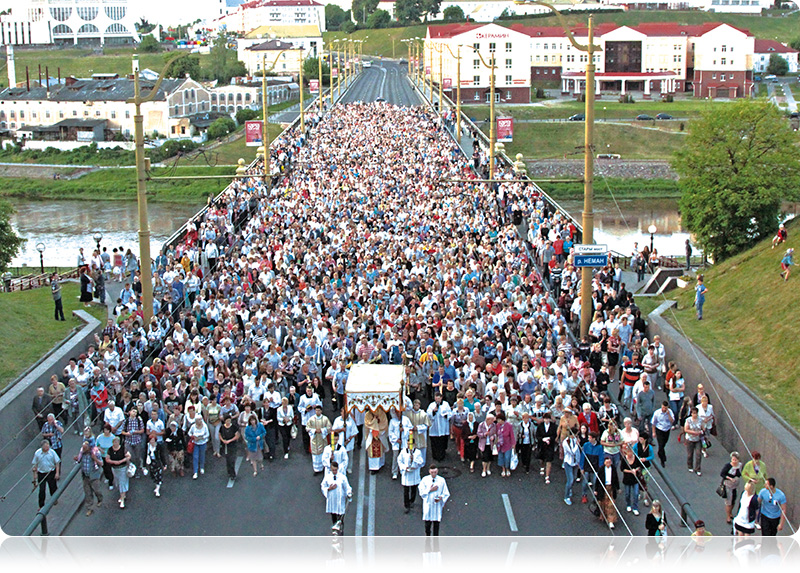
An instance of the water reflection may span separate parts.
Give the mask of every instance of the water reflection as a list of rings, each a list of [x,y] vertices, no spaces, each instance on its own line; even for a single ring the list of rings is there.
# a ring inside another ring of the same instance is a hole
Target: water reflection
[[[39,266],[39,254],[35,246],[40,242],[45,244],[44,261],[45,266],[75,266],[79,248],[83,247],[86,254],[90,255],[95,243],[92,236],[96,230],[104,234],[101,244],[110,250],[115,247],[132,248],[136,253],[138,242],[138,212],[136,202],[106,201],[31,201],[11,200],[16,212],[11,221],[13,227],[19,235],[27,240],[21,253],[11,261],[12,266]],[[151,250],[155,254],[166,239],[203,206],[201,202],[196,205],[153,203],[149,204],[149,214],[152,237]]]

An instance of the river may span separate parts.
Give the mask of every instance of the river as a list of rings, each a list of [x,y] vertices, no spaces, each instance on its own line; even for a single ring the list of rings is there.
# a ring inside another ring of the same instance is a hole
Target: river
[[[93,236],[96,230],[102,233],[101,247],[107,247],[109,252],[116,247],[130,248],[138,254],[138,211],[136,202],[120,201],[85,201],[65,200],[43,201],[10,200],[16,211],[11,220],[12,226],[19,235],[27,240],[21,253],[12,260],[11,266],[23,266],[38,267],[40,262],[36,245],[40,242],[45,245],[44,256],[44,266],[58,266],[71,267],[76,265],[79,247],[83,247],[86,255],[90,257],[95,245]],[[153,202],[148,205],[151,234],[151,252],[155,256],[165,240],[179,228],[202,207],[202,201],[196,205]]]

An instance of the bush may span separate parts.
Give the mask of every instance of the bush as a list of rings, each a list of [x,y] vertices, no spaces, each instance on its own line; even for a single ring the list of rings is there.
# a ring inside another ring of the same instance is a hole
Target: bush
[[[245,108],[236,112],[235,117],[237,125],[243,125],[245,121],[256,119],[260,117],[259,111],[251,109]]]
[[[366,27],[370,29],[380,29],[389,27],[391,20],[391,15],[386,10],[378,9],[367,17]]]
[[[356,31],[357,27],[352,21],[348,21],[341,25],[340,29],[347,34],[351,34]]]
[[[162,48],[160,44],[152,35],[148,34],[148,35],[143,36],[139,45],[138,50],[145,53],[157,53],[162,51]]]
[[[207,135],[208,140],[217,139],[225,136],[236,129],[236,124],[234,120],[229,117],[221,117],[214,121],[208,128]]]

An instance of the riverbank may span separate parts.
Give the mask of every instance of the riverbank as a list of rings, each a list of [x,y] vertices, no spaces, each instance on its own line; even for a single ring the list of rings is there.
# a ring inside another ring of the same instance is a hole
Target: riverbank
[[[81,200],[111,200],[130,201],[136,199],[136,169],[111,168],[94,171],[79,178],[70,180],[60,179],[44,180],[8,177],[0,178],[0,197],[9,198],[44,200],[66,199]],[[155,201],[177,203],[196,203],[211,194],[218,194],[232,181],[228,177],[208,180],[198,179],[148,182],[148,200]],[[235,167],[194,167],[154,168],[150,174],[154,177],[213,175],[235,175]]]
[[[596,175],[594,183],[594,196],[598,198],[637,199],[662,199],[669,198],[676,199],[680,197],[680,189],[677,181],[669,179],[657,179],[604,177]],[[584,193],[584,184],[580,182],[543,182],[538,185],[547,193],[555,199],[575,199],[582,198]],[[534,180],[537,176],[531,175]]]

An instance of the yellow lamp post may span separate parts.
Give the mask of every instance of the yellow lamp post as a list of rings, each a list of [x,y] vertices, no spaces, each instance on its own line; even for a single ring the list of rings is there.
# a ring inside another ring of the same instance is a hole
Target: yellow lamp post
[[[493,51],[491,54],[490,63],[486,62],[478,50],[473,47],[473,51],[479,58],[483,66],[490,68],[490,139],[489,152],[490,156],[489,175],[490,184],[494,179],[496,144],[495,105],[495,55]]]
[[[270,174],[270,155],[269,150],[270,142],[268,133],[269,101],[267,82],[267,74],[273,70],[278,60],[287,50],[282,50],[276,56],[269,68],[266,65],[266,54],[262,54],[262,64],[261,68],[262,74],[262,120],[263,124],[262,135],[262,146],[257,148],[257,157],[263,157],[264,166],[262,178],[268,189],[271,183]]]
[[[324,46],[324,42],[321,42],[319,51],[317,55],[318,63],[319,92],[317,98],[317,104],[319,109],[320,115],[322,114],[324,101],[323,94],[323,68]]]
[[[594,40],[593,17],[588,17],[588,40],[587,45],[582,45],[577,42],[561,14],[555,7],[548,3],[540,0],[516,0],[518,4],[534,4],[546,7],[556,15],[570,42],[575,48],[588,54],[585,75],[585,121],[584,206],[582,218],[583,235],[582,240],[585,245],[593,243],[594,218],[593,213],[593,175],[594,151],[593,146],[595,87],[595,72],[594,53],[603,50],[600,46],[594,46]],[[592,268],[586,267],[582,269],[581,290],[581,336],[585,336],[588,332],[592,319],[593,306],[591,297],[592,291]]]
[[[460,52],[461,44],[457,45],[457,54],[454,55],[448,44],[443,44],[447,49],[451,56],[456,59],[457,63],[456,92],[456,106],[457,110],[456,127],[457,140],[460,142],[461,134],[461,75],[460,77],[461,69],[461,59]]]

